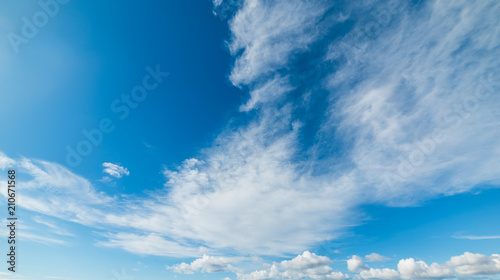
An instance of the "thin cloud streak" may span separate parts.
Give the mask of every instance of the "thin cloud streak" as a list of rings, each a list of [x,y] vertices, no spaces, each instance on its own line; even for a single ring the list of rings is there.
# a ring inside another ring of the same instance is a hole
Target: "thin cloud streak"
[[[452,236],[453,238],[458,239],[476,240],[485,240],[500,239],[500,235],[498,236],[476,236],[470,235],[466,236],[462,236],[458,235],[460,236]]]

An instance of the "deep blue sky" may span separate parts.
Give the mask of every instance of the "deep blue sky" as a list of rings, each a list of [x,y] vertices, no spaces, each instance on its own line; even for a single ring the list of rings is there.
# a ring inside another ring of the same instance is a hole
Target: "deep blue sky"
[[[12,93],[5,96],[4,101],[8,109],[2,111],[2,127],[7,131],[22,133],[23,137],[1,137],[1,146],[20,155],[57,162],[65,164],[66,145],[74,147],[84,137],[80,131],[97,128],[101,119],[107,117],[111,118],[117,126],[116,132],[105,136],[104,141],[74,171],[85,176],[99,176],[103,157],[121,163],[134,171],[130,179],[138,178],[134,183],[156,182],[161,164],[170,166],[195,155],[200,148],[207,146],[235,113],[245,96],[228,82],[227,77],[230,70],[231,60],[224,42],[229,37],[227,24],[211,13],[212,4],[206,0],[195,4],[184,1],[151,1],[147,3],[135,3],[109,2],[96,4],[89,2],[73,2],[64,7],[61,11],[29,44],[20,46],[20,54],[13,58],[13,70],[5,77],[4,90]],[[170,72],[170,77],[122,122],[110,108],[112,102],[141,82],[147,65],[153,66],[161,64],[162,71]],[[20,15],[36,11],[35,2],[25,1],[31,9],[19,10]],[[8,16],[14,20],[20,18],[14,12]],[[39,81],[43,86],[35,86],[33,81]],[[58,57],[60,51],[67,56]],[[137,191],[133,188],[126,191]]]

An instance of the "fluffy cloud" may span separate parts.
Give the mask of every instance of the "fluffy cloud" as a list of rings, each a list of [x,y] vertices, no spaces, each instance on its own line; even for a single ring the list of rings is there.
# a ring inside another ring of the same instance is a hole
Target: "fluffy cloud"
[[[462,255],[453,257],[447,263],[447,265],[454,268],[457,273],[464,275],[487,274],[500,274],[500,254],[494,254],[490,256],[479,254],[475,254],[467,252]]]
[[[306,251],[301,255],[299,255],[293,259],[289,261],[282,261],[280,266],[286,269],[301,270],[314,268],[323,266],[331,264],[333,262],[327,257],[323,256],[319,256],[315,254],[308,251]]]
[[[124,175],[128,176],[130,173],[127,168],[123,167],[119,165],[107,162],[106,162],[102,164],[104,168],[103,172],[109,174],[109,175],[117,178],[121,178]]]
[[[398,271],[391,269],[385,268],[381,269],[377,269],[369,268],[369,269],[361,271],[358,276],[363,279],[400,279],[400,274]]]
[[[232,265],[240,261],[242,259],[240,258],[214,257],[205,255],[201,258],[195,260],[189,264],[185,263],[179,264],[166,268],[173,271],[176,273],[189,274],[193,274],[196,272],[202,272],[209,273],[229,271],[238,271]]]
[[[459,278],[463,275],[476,276],[487,274],[500,274],[500,255],[494,254],[489,257],[481,254],[465,253],[459,256],[454,256],[444,264],[433,263],[429,265],[423,261],[418,261],[413,258],[401,259],[397,266],[397,270],[388,268],[371,268],[363,263],[363,259],[355,255],[346,261],[348,270],[356,273],[351,277],[339,271],[335,271],[329,266],[334,262],[327,257],[305,251],[304,253],[290,260],[285,260],[279,263],[263,264],[266,268],[245,273],[234,266],[245,258],[237,258],[215,257],[205,255],[201,258],[195,260],[189,264],[185,263],[178,264],[167,268],[177,273],[192,274],[199,272],[209,273],[224,272],[232,272],[236,274],[238,280],[267,280],[290,279],[313,279],[317,280],[330,279],[415,279],[446,279]]]
[[[293,259],[288,261],[283,261],[280,263],[274,263],[269,267],[263,270],[254,271],[250,273],[237,275],[239,280],[253,280],[276,279],[313,279],[317,280],[330,279],[345,279],[347,276],[340,272],[334,270],[329,266],[332,262],[328,257],[318,256],[316,254],[305,251],[303,254],[299,255]]]
[[[369,267],[363,263],[363,261],[361,257],[354,255],[347,262],[347,266],[349,271],[354,272],[358,272],[360,271],[369,269]]]
[[[487,274],[500,274],[500,255],[496,254],[489,256],[478,254],[474,254],[466,252],[463,255],[451,257],[449,261],[444,264],[433,263],[430,265],[423,261],[417,261],[413,258],[404,259],[400,260],[397,266],[397,270],[387,268],[379,269],[370,268],[363,263],[361,258],[354,256],[347,261],[348,269],[353,272],[360,272],[356,277],[364,279],[443,279],[454,278],[461,275],[473,275],[477,276]]]
[[[422,261],[416,261],[412,258],[404,259],[399,261],[398,265],[398,269],[403,279],[418,279],[441,278],[446,278],[452,275],[452,270],[445,265],[441,265],[436,263],[429,265]]]

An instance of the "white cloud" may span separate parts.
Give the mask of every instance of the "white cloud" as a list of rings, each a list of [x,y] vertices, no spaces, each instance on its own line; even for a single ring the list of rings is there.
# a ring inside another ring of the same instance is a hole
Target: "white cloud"
[[[500,274],[500,254],[494,254],[490,256],[479,254],[475,254],[467,252],[460,256],[455,256],[450,259],[447,263],[448,266],[453,267],[458,274],[466,275],[487,274]]]
[[[463,255],[451,257],[449,261],[444,264],[433,263],[430,265],[423,261],[417,261],[413,258],[404,259],[400,260],[397,266],[397,270],[387,268],[379,269],[370,268],[362,263],[361,258],[355,256],[347,262],[349,270],[360,273],[355,276],[364,279],[445,279],[459,277],[462,275],[477,276],[488,274],[500,274],[500,255],[496,254],[489,256],[478,254],[474,254],[466,252]]]
[[[389,258],[376,253],[372,253],[370,254],[365,256],[365,259],[369,262],[381,262],[391,259]]]
[[[157,234],[153,234],[142,235],[124,232],[113,234],[103,234],[108,240],[98,242],[97,245],[104,247],[119,248],[134,254],[160,256],[183,257],[193,257],[201,255],[203,250],[199,247],[192,246],[186,243],[171,240]]]
[[[102,164],[104,168],[103,172],[109,174],[109,175],[117,178],[121,178],[124,175],[128,176],[130,173],[127,168],[123,167],[119,165],[107,162],[106,162]]]
[[[234,85],[250,84],[284,66],[289,62],[289,57],[294,53],[307,50],[309,46],[319,35],[318,23],[330,4],[325,1],[301,1],[297,0],[279,1],[273,1],[247,0],[231,21],[230,26],[232,38],[229,46],[232,54],[236,55],[239,51],[244,51],[236,60],[230,78]],[[272,91],[265,94],[272,95]],[[259,97],[251,96],[255,99]]]
[[[308,251],[306,251],[301,255],[299,255],[293,259],[288,261],[286,260],[281,262],[281,267],[288,269],[300,270],[307,269],[328,265],[333,262],[327,257],[323,256],[319,256],[315,254]]]
[[[310,43],[322,40],[321,31],[307,32],[309,24],[322,28],[318,21],[329,7],[323,2],[284,1],[273,4],[263,1],[247,1],[231,22],[233,54],[243,51],[236,59],[231,78],[235,85],[249,85],[251,99],[241,110],[257,109],[259,118],[247,127],[220,136],[218,144],[225,148],[207,150],[203,165],[175,174],[175,182],[183,182],[183,197],[194,199],[189,193],[202,194],[208,203],[195,203],[202,208],[187,218],[194,229],[188,233],[193,238],[205,231],[204,239],[214,246],[223,245],[252,253],[268,253],[279,246],[284,254],[308,248],[315,238],[327,238],[327,232],[335,232],[349,224],[345,222],[344,213],[354,205],[375,201],[393,205],[407,206],[440,194],[452,194],[469,190],[481,182],[495,182],[500,157],[492,151],[498,150],[500,136],[489,128],[500,125],[500,117],[495,112],[499,99],[490,95],[488,101],[481,104],[471,117],[463,121],[461,128],[450,132],[439,147],[424,146],[426,161],[401,182],[387,184],[383,177],[388,174],[398,174],[400,156],[410,156],[436,128],[441,128],[440,117],[457,102],[465,102],[477,87],[487,95],[481,76],[492,72],[499,59],[488,52],[498,46],[499,40],[484,40],[499,30],[495,14],[500,8],[498,4],[469,5],[465,2],[429,2],[427,18],[423,20],[409,13],[394,15],[392,25],[376,39],[353,43],[348,35],[343,40],[351,45],[362,44],[345,55],[348,62],[337,61],[339,69],[314,85],[328,84],[331,96],[323,101],[330,105],[329,118],[315,137],[312,148],[306,150],[300,140],[301,128],[308,123],[294,115],[303,104],[290,100],[289,95],[304,95],[294,85],[305,86],[294,69],[281,69],[294,58],[310,48]],[[230,226],[237,232],[252,232],[253,227],[259,231],[245,240],[240,237],[218,229]],[[315,206],[330,200],[339,206],[335,209],[316,211]],[[345,153],[330,152],[326,147],[330,141],[336,148],[347,142]],[[292,227],[287,213],[305,223],[306,227]],[[458,58],[455,53],[468,36],[473,39]],[[324,223],[319,221],[328,217],[326,213],[340,215],[338,221]],[[223,213],[244,213],[243,223]],[[286,235],[266,220],[278,220]],[[285,207],[292,202],[301,201],[293,210]],[[478,58],[478,50],[492,59],[488,60]],[[476,147],[491,147],[483,149],[467,149],[471,144]],[[210,224],[216,215],[225,217]],[[492,85],[495,77],[491,76],[485,78]],[[251,200],[255,203],[254,209],[247,206]],[[302,208],[301,203],[307,201],[309,206]],[[437,178],[445,182],[435,185]],[[221,244],[213,236],[225,240]],[[281,242],[281,236],[286,236],[286,241]],[[185,207],[181,213],[190,212]],[[479,32],[473,29],[481,25]],[[262,215],[265,219],[253,219]],[[357,222],[351,217],[351,225]],[[474,65],[467,68],[460,65]]]
[[[400,275],[398,271],[391,269],[385,268],[381,269],[377,269],[369,268],[371,269],[361,271],[358,276],[363,279],[400,279]]]
[[[47,245],[62,245],[67,246],[72,245],[68,242],[60,239],[58,239],[42,236],[41,235],[28,232],[23,232],[23,234],[19,237],[22,239],[31,241]]]
[[[99,216],[103,216],[104,211],[113,204],[114,199],[101,192],[97,192],[88,180],[71,172],[60,165],[45,161],[22,158],[16,162],[15,168],[17,173],[23,176],[23,187],[25,191],[19,203],[22,208],[54,217],[87,225],[95,225],[99,223]],[[2,189],[1,194],[7,198],[6,189]]]
[[[355,255],[350,258],[352,259],[347,260],[347,267],[349,271],[354,272],[358,272],[369,269],[369,267],[363,263],[363,261],[361,257]]]
[[[453,238],[460,239],[477,240],[487,240],[496,239],[500,239],[500,235],[498,236],[479,236],[469,235],[465,236],[459,235],[457,236],[453,236]]]
[[[4,154],[1,151],[0,154],[0,169],[6,169],[13,166],[16,162],[12,159],[8,157]]]
[[[215,257],[211,256],[203,255],[203,257],[195,260],[189,264],[185,263],[179,264],[172,266],[166,268],[173,271],[176,273],[189,274],[193,274],[196,272],[213,273],[218,272],[231,271],[235,272],[240,271],[235,268],[232,265],[237,263],[243,259],[239,258]]]
[[[267,268],[266,269],[254,271],[250,273],[237,275],[239,280],[253,280],[276,279],[313,279],[317,280],[330,279],[346,279],[347,276],[340,272],[334,270],[329,266],[332,262],[328,257],[318,256],[316,254],[306,251],[300,255],[289,261],[285,260],[280,263],[274,263]]]
[[[358,256],[354,255],[349,259],[347,261],[347,267],[349,271],[358,273],[354,278],[371,279],[400,279],[400,273],[396,270],[385,268],[381,269],[377,269],[371,268],[363,262],[362,258]]]
[[[427,8],[430,12],[425,20],[410,13],[402,13],[396,16],[391,26],[381,32],[377,39],[344,37],[344,42],[353,48],[346,48],[342,56],[346,61],[341,68],[328,78],[333,95],[339,100],[330,106],[331,120],[324,124],[325,137],[335,137],[330,131],[336,128],[335,133],[351,136],[353,147],[348,158],[356,166],[352,171],[358,185],[366,185],[375,190],[371,195],[373,200],[385,202],[390,205],[406,206],[441,193],[449,195],[470,190],[481,183],[500,184],[495,167],[500,165],[498,151],[500,135],[489,128],[500,125],[500,116],[495,112],[500,100],[493,92],[498,90],[498,76],[495,69],[499,62],[498,49],[500,40],[490,40],[491,35],[500,33],[499,24],[491,25],[489,20],[499,20],[495,15],[500,11],[500,3],[484,1],[479,5],[469,5],[464,1],[430,1]],[[441,137],[435,137],[441,131]]]
[[[183,263],[167,268],[179,273],[192,274],[196,272],[234,272],[239,280],[309,279],[392,279],[396,280],[403,279],[452,279],[460,278],[464,275],[477,276],[488,274],[500,274],[500,255],[494,254],[489,257],[481,254],[464,253],[463,255],[451,257],[449,261],[444,264],[433,263],[429,265],[423,261],[418,261],[413,258],[401,259],[397,266],[397,270],[389,268],[371,268],[363,263],[363,259],[355,255],[347,260],[347,266],[349,271],[356,273],[351,277],[340,272],[333,270],[330,266],[333,262],[327,257],[305,251],[304,253],[290,260],[285,260],[279,263],[263,264],[266,268],[245,273],[232,266],[242,260],[237,258],[211,257],[205,256],[194,261],[190,264]]]
[[[74,236],[69,231],[58,226],[46,220],[39,216],[32,216],[31,219],[37,223],[41,224],[49,228],[49,232],[50,231],[53,233],[64,236]]]
[[[18,219],[16,225],[19,232],[22,232],[22,235],[17,236],[24,242],[29,241],[51,246],[54,245],[59,245],[68,246],[72,244],[66,241],[61,238],[55,238],[46,232],[37,228],[26,225],[26,221]],[[8,227],[0,228],[0,234],[5,235],[3,236],[8,236],[10,231]],[[5,224],[9,224],[10,220],[4,219],[2,222]]]
[[[406,279],[418,279],[441,278],[446,278],[452,276],[452,270],[445,265],[441,265],[436,263],[429,265],[422,261],[416,261],[412,258],[404,259],[399,261],[398,265],[398,269],[401,274],[401,278]]]

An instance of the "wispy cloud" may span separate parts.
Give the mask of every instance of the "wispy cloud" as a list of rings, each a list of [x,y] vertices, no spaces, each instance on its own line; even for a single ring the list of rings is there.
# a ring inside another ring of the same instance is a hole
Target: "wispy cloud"
[[[241,8],[235,15],[230,24],[232,39],[229,46],[232,54],[236,55],[242,52],[237,58],[229,79],[236,85],[248,85],[273,76],[276,70],[286,66],[289,62],[290,56],[298,52],[306,51],[309,47],[318,37],[321,31],[317,26],[326,11],[332,4],[327,1],[302,1],[296,0],[268,2],[255,0],[244,1]],[[272,101],[273,92],[269,91],[260,96]],[[251,98],[258,99],[255,95]]]
[[[108,239],[106,240],[97,242],[96,245],[103,247],[118,248],[134,254],[158,256],[183,257],[195,257],[203,255],[204,251],[203,247],[197,247],[190,244],[181,242],[178,240],[172,240],[158,234],[153,233],[145,235],[136,234],[124,232],[114,234],[110,233],[100,234]]]
[[[427,18],[413,17],[411,13],[404,14],[400,23],[380,34],[377,40],[363,42],[343,55],[344,65],[326,80],[339,100],[330,107],[330,120],[323,125],[323,137],[333,137],[330,131],[352,137],[352,147],[347,158],[356,166],[352,171],[357,185],[365,185],[377,190],[371,193],[373,200],[380,200],[392,205],[408,205],[440,193],[451,194],[466,191],[481,183],[499,184],[498,177],[493,167],[498,165],[498,135],[490,130],[500,123],[494,108],[499,102],[498,91],[497,55],[499,44],[498,40],[489,40],[491,33],[499,33],[499,28],[484,22],[484,18],[494,18],[492,11],[499,11],[498,3],[485,1],[478,5],[469,5],[465,2],[454,2],[432,1],[422,10],[429,13]],[[350,37],[345,37],[350,46],[357,42],[349,42]],[[484,55],[496,61],[483,60]],[[337,94],[349,89],[350,94]],[[447,20],[442,20],[446,13]],[[345,80],[352,80],[350,85]]]
[[[458,239],[478,240],[487,240],[496,239],[500,239],[500,235],[496,236],[483,236],[465,235],[467,236],[459,235],[454,235],[453,238]]]
[[[120,165],[107,162],[106,162],[102,164],[104,168],[103,172],[109,174],[109,175],[117,178],[121,178],[123,175],[128,176],[130,173],[127,168],[120,166]]]
[[[10,167],[15,164],[15,161],[7,156],[1,152],[0,153],[0,169],[5,169]]]
[[[36,234],[27,232],[23,232],[23,233],[20,238],[23,239],[28,240],[39,243],[49,245],[61,245],[68,246],[72,244],[68,242],[60,239],[57,239],[43,236]]]
[[[102,192],[97,192],[88,180],[71,172],[62,166],[58,164],[45,161],[23,158],[17,161],[14,167],[20,175],[24,176],[23,187],[26,191],[18,203],[24,209],[43,214],[49,217],[55,217],[69,221],[76,222],[86,225],[98,224],[99,218],[97,217],[103,213],[101,211],[107,208],[107,203],[111,204],[115,200]],[[4,188],[1,193],[4,197],[8,197]]]
[[[53,238],[53,236],[48,235],[45,231],[41,231],[35,228],[26,225],[24,221],[18,219],[17,224],[18,230],[23,233],[19,237],[23,242],[27,241],[34,242],[46,245],[56,245],[69,246],[72,244],[60,238]],[[10,233],[8,228],[3,229],[3,227],[0,232],[6,236]],[[7,224],[7,220],[5,220],[6,225]]]
[[[69,232],[69,231],[43,219],[42,217],[38,216],[32,216],[31,219],[37,223],[44,225],[49,228],[50,228],[50,231],[56,234],[64,236],[75,236]]]

